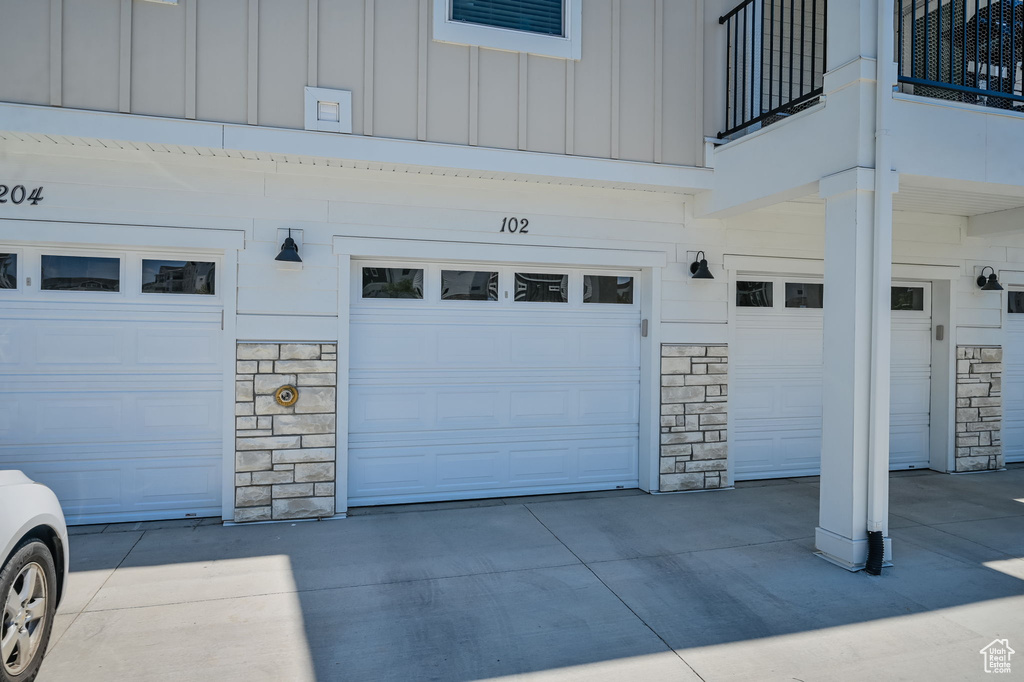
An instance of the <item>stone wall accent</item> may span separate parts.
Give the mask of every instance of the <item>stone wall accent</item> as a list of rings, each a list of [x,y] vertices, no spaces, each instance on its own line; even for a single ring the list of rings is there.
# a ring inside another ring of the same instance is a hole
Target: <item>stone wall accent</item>
[[[1001,437],[1002,399],[1001,389],[1002,367],[1002,347],[958,346],[957,352],[956,443],[955,472],[998,470],[1004,467]]]
[[[729,486],[727,470],[727,404],[728,348],[724,345],[686,345],[662,344],[661,391],[660,492],[715,489]]]
[[[304,343],[238,343],[236,357],[236,438],[234,522],[244,522],[329,517],[335,514],[337,350],[336,344]],[[297,387],[299,395],[294,405],[286,408],[278,404],[274,395],[279,387],[290,384]]]

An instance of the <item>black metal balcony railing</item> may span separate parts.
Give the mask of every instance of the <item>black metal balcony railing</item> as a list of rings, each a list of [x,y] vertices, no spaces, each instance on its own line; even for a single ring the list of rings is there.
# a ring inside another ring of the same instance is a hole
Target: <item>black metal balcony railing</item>
[[[766,126],[813,104],[821,96],[825,63],[827,0],[747,0],[719,18],[719,23],[725,25],[727,37],[726,88],[726,127],[717,137],[725,138],[745,129]]]
[[[1024,0],[896,0],[897,58],[901,88],[914,94],[1005,109],[1024,110],[1024,91],[1022,87],[1022,58],[1024,54]]]

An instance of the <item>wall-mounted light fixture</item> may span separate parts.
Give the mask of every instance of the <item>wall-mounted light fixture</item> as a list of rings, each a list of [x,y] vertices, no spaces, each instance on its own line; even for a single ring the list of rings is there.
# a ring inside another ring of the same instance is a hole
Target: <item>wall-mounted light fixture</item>
[[[693,262],[690,266],[691,277],[695,279],[714,279],[713,275],[709,270],[704,251],[698,251]]]
[[[999,284],[997,276],[993,267],[989,266],[985,266],[981,271],[981,273],[977,279],[978,286],[984,291],[1002,291],[1004,288]],[[985,275],[985,270],[992,270],[992,272],[987,278]]]
[[[291,228],[289,228],[288,235],[282,244],[280,252],[274,260],[293,263],[301,263],[302,259],[299,255],[297,245],[291,235]]]

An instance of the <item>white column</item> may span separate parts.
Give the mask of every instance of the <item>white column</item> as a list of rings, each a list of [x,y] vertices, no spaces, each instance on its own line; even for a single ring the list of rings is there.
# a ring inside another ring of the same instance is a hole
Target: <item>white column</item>
[[[867,556],[867,529],[888,531],[889,335],[892,221],[890,211],[876,220],[874,170],[866,168],[856,168],[822,179],[819,192],[826,200],[824,314],[823,430],[819,522],[816,532],[816,548],[827,558],[847,568],[860,569]]]

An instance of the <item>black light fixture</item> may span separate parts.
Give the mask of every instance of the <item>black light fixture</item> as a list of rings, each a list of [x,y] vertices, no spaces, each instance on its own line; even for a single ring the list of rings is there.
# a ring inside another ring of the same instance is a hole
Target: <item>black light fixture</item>
[[[301,263],[302,260],[298,252],[298,248],[294,240],[291,236],[291,228],[289,228],[289,234],[283,243],[280,252],[275,259],[277,261],[296,263]]]
[[[978,286],[984,291],[1001,291],[1005,289],[999,284],[998,279],[993,267],[989,266],[985,266],[977,279]],[[992,270],[992,272],[987,278],[985,275],[985,270]]]
[[[690,266],[691,277],[695,279],[714,279],[713,274],[709,271],[707,261],[703,251],[698,251],[694,261]]]

